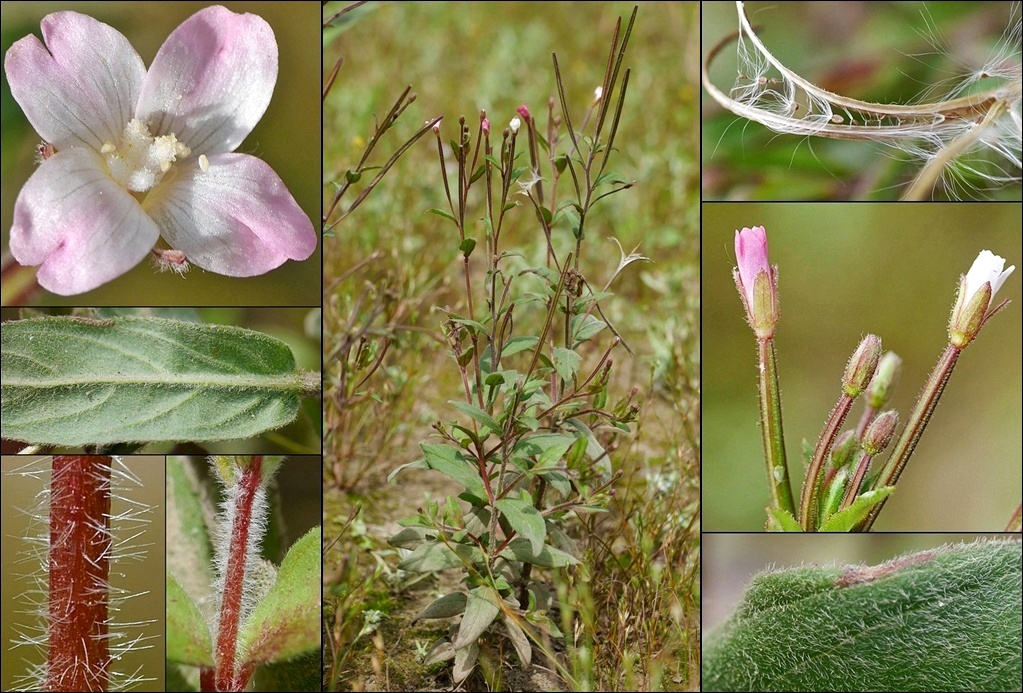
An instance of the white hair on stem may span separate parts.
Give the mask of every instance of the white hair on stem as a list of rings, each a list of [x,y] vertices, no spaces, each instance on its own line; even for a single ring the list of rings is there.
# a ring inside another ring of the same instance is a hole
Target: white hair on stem
[[[702,66],[702,81],[709,94],[725,109],[779,133],[877,142],[897,149],[923,162],[922,169],[902,199],[926,199],[940,180],[949,196],[982,191],[965,189],[965,173],[994,189],[1021,180],[1021,120],[1020,3],[1011,3],[1009,23],[993,56],[978,70],[970,70],[938,101],[913,104],[878,104],[847,97],[822,89],[782,64],[766,47],[749,23],[742,0],[736,0],[739,30],[710,48]],[[737,48],[737,80],[727,95],[709,79],[709,67],[717,55],[734,40]],[[979,80],[996,79],[997,85],[980,92],[972,91]]]
[[[110,563],[109,580],[98,580],[85,586],[81,593],[105,595],[107,604],[106,634],[96,634],[90,637],[107,640],[109,649],[108,690],[130,690],[143,683],[157,680],[143,674],[141,664],[130,670],[123,668],[130,659],[129,654],[154,647],[153,620],[127,620],[123,615],[135,610],[125,606],[128,601],[149,593],[121,586],[128,564],[143,563],[152,545],[138,542],[149,524],[153,507],[140,501],[137,496],[144,483],[119,457],[113,456],[109,469],[109,477],[100,479],[110,496],[109,526],[90,519],[85,526],[98,535],[107,535],[111,539],[102,558]],[[50,506],[52,494],[51,457],[37,457],[4,473],[34,480],[40,487],[29,508],[18,508],[29,520],[26,533],[18,538],[24,546],[13,561],[20,569],[8,577],[25,583],[14,612],[20,616],[13,624],[16,635],[10,646],[30,650],[23,658],[25,668],[12,680],[13,690],[41,690],[47,677],[51,621],[54,616],[50,608],[50,547],[69,541],[73,528],[64,526],[55,537],[50,532]],[[74,669],[89,668],[88,652],[83,643],[82,654],[70,663]],[[94,560],[86,555],[87,560],[95,566]]]

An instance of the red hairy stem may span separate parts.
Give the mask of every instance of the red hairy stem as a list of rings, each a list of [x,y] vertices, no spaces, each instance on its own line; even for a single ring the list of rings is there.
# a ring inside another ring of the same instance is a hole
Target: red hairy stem
[[[110,524],[110,456],[55,456],[53,460],[50,499],[48,645],[48,657],[44,688],[48,691],[106,691],[109,683],[109,656],[107,616],[109,596]]]
[[[243,689],[251,673],[251,667],[235,671],[238,632],[240,623],[247,550],[251,526],[253,503],[261,481],[262,456],[251,457],[251,463],[241,467],[237,484],[238,490],[234,500],[234,523],[230,530],[230,544],[220,608],[215,657],[216,664],[215,691],[238,691]]]

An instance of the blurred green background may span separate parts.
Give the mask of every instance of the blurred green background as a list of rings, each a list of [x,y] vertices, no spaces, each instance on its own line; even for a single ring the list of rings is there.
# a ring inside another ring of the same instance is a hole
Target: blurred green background
[[[976,69],[996,52],[1000,37],[1009,24],[1010,2],[747,2],[747,14],[767,48],[783,64],[820,87],[845,96],[878,103],[907,103],[937,100],[965,74],[962,63]],[[702,173],[704,199],[898,199],[921,166],[896,150],[866,141],[844,141],[779,134],[724,110],[704,90],[702,106],[704,167]],[[739,29],[735,2],[701,2],[704,55],[718,40]],[[710,75],[714,85],[727,94],[737,77],[734,41],[715,60]],[[980,181],[980,190],[959,193],[962,198],[1021,200],[1021,185],[1017,183],[1001,190],[990,190]],[[1019,64],[1019,35],[1010,48]],[[940,192],[936,197],[944,200],[950,196]],[[1018,5],[1013,19],[1019,21]],[[941,43],[937,49],[928,39]]]
[[[929,427],[874,528],[883,531],[997,531],[1004,528],[1021,497],[1021,294],[1023,255],[1019,206],[1001,204],[826,204],[712,203],[703,205],[703,517],[705,531],[763,530],[768,496],[758,411],[755,338],[747,323],[732,277],[735,229],[760,225],[767,227],[771,263],[778,265],[781,316],[776,338],[789,471],[797,498],[803,474],[801,440],[813,445],[838,397],[844,365],[864,335],[871,331],[903,358],[903,371],[892,402],[904,422],[928,374],[947,344],[947,321],[957,293],[959,276],[968,270],[981,249],[989,249],[1017,267],[996,297],[1013,301],[988,323],[962,355]],[[863,409],[857,402],[846,422],[854,426]]]
[[[164,674],[165,593],[165,520],[164,511],[165,487],[164,462],[163,457],[134,456],[121,458],[142,483],[140,487],[126,485],[122,494],[127,500],[112,499],[112,515],[139,508],[128,501],[149,505],[148,523],[131,529],[125,525],[120,533],[114,524],[114,540],[124,540],[139,530],[143,532],[126,545],[133,548],[147,547],[144,560],[111,564],[110,584],[132,596],[121,612],[111,617],[116,621],[127,622],[153,621],[138,628],[125,629],[124,633],[131,637],[141,634],[152,639],[145,641],[147,649],[135,648],[112,666],[112,671],[130,673],[141,666],[141,675],[155,680],[142,683],[135,691],[165,691]],[[45,657],[30,647],[11,648],[11,643],[19,632],[32,633],[26,629],[41,624],[37,615],[23,613],[30,608],[23,595],[34,587],[34,582],[23,578],[40,567],[38,562],[25,556],[39,546],[33,539],[44,535],[46,523],[32,523],[28,513],[35,507],[36,497],[48,484],[50,457],[2,457],[3,504],[3,523],[1,559],[3,564],[2,653],[2,690],[12,690],[17,677],[27,672],[28,663],[41,663]],[[26,465],[45,472],[43,481],[10,473]]]
[[[790,534],[750,535],[705,534],[703,548],[703,622],[705,634],[710,634],[715,626],[727,617],[738,604],[753,575],[772,568],[782,569],[812,563],[820,565],[836,565],[857,564],[876,565],[901,555],[950,544],[974,541],[977,537],[965,534],[879,534],[798,536]]]
[[[222,2],[230,11],[257,13],[273,27],[279,50],[279,74],[273,97],[266,113],[237,151],[261,157],[276,171],[313,223],[314,229],[319,229],[321,140],[320,129],[320,3]],[[182,278],[172,273],[157,273],[146,260],[123,276],[89,293],[65,298],[44,292],[37,302],[50,305],[320,305],[321,268],[320,249],[302,264],[291,261],[266,275],[249,278],[224,277],[195,267]],[[0,46],[5,53],[10,44],[32,32],[40,36],[39,21],[48,13],[71,9],[90,15],[124,33],[148,67],[162,43],[180,23],[212,2],[7,2],[2,3]],[[36,167],[34,156],[40,140],[11,96],[5,75],[0,90],[3,153],[0,162],[3,183],[0,195],[0,222],[5,253],[17,194]]]

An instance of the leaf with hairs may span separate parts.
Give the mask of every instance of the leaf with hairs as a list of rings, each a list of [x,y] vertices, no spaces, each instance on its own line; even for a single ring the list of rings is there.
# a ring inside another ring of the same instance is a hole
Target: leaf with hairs
[[[703,691],[823,691],[846,690],[904,691],[1019,691],[1023,667],[1021,663],[1020,631],[1023,618],[1023,556],[1019,539],[979,541],[943,547],[901,557],[877,566],[805,567],[762,573],[754,578],[734,616],[709,634],[703,660]]]
[[[302,395],[309,390],[308,378],[298,371],[290,348],[283,342],[260,333],[236,327],[144,317],[122,317],[100,320],[59,316],[13,321],[2,324],[2,434],[5,438],[37,444],[73,446],[154,441],[206,441],[248,438],[295,421]]]

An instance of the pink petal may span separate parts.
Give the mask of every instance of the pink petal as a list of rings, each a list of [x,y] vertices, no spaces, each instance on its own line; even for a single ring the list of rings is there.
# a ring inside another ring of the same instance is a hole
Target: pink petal
[[[220,6],[212,6],[197,12],[175,29],[158,51],[143,84],[135,117],[147,123],[154,134],[174,134],[190,148],[194,156],[233,151],[251,131],[264,113],[271,99],[278,73],[278,49],[272,29],[262,18],[252,14],[236,14]]]
[[[749,228],[745,228],[735,233],[735,250],[740,279],[747,296],[747,300],[752,301],[752,294],[755,278],[761,272],[766,272],[769,278],[772,274],[768,258],[768,243],[764,226]]]
[[[36,277],[40,285],[56,294],[73,295],[93,289],[133,268],[159,239],[159,231],[132,195],[115,183],[104,170],[101,156],[91,150],[79,147],[62,151],[43,162],[22,188],[16,202],[10,240],[11,251],[17,261],[24,265],[42,265]]]
[[[42,20],[41,27],[46,46],[34,35],[27,36],[14,43],[6,53],[4,66],[14,97],[39,135],[59,150],[75,145],[86,145],[98,151],[105,142],[118,142],[125,125],[132,117],[145,72],[143,61],[124,36],[113,28],[78,12],[65,11],[48,15]]]
[[[197,164],[181,170],[178,178],[160,185],[147,197],[146,210],[157,224],[163,236],[171,246],[184,252],[191,263],[220,274],[242,277],[260,275],[279,266],[289,259],[306,260],[316,248],[317,235],[308,216],[302,211],[277,174],[262,160],[245,154],[221,154],[209,157],[208,171],[203,172]]]

